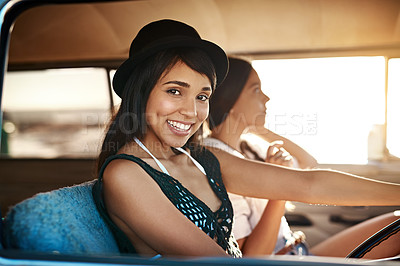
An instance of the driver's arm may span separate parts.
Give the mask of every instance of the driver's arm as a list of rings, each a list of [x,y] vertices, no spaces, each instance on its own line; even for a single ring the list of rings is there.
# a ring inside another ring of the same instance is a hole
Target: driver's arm
[[[374,205],[400,205],[400,185],[373,180],[341,172],[329,170],[300,170],[244,159],[238,158],[223,151],[216,148],[209,149],[215,154],[219,161],[221,166],[221,171],[225,186],[229,192],[247,196],[271,199],[280,199],[297,201],[316,204],[345,205],[349,206]]]

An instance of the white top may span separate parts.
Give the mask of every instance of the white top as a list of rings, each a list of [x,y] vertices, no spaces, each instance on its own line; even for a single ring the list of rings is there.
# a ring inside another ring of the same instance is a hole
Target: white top
[[[241,239],[250,235],[252,231],[258,223],[269,200],[242,196],[232,193],[228,193],[230,199],[233,207],[234,213],[233,233],[236,239]],[[204,145],[218,148],[236,156],[241,158],[245,158],[241,153],[219,140],[214,138],[205,138],[203,142]],[[282,215],[280,228],[278,234],[278,239],[275,247],[274,252],[281,250],[285,244],[284,236],[292,233],[285,217]]]

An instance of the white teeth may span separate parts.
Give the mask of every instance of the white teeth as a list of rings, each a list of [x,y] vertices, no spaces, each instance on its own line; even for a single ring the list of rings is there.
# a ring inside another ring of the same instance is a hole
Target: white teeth
[[[168,121],[169,124],[175,128],[179,130],[185,131],[189,129],[192,126],[190,125],[183,124],[175,121]]]

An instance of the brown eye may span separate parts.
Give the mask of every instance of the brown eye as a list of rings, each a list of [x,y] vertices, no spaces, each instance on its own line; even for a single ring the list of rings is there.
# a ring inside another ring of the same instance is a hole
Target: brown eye
[[[210,98],[206,95],[199,95],[197,98],[202,101],[206,101]]]
[[[180,95],[180,91],[176,89],[168,89],[167,92],[169,94],[176,95]]]
[[[259,93],[261,93],[261,89],[258,87],[254,89],[254,92],[258,94]]]

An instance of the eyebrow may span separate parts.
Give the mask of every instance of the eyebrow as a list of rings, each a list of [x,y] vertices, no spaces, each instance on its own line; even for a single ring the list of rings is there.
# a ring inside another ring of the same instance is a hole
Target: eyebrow
[[[257,86],[261,86],[261,83],[259,82],[252,82],[254,83],[250,84],[250,87]]]
[[[172,80],[174,81],[169,81],[162,84],[164,85],[171,84],[175,84],[185,88],[190,88],[190,84],[186,83],[187,82]],[[202,91],[212,91],[211,87],[204,87],[203,86]]]
[[[172,84],[176,84],[183,87],[187,88],[191,87],[190,86],[188,83],[180,81],[172,80],[174,81],[170,81],[163,83],[163,85]]]

